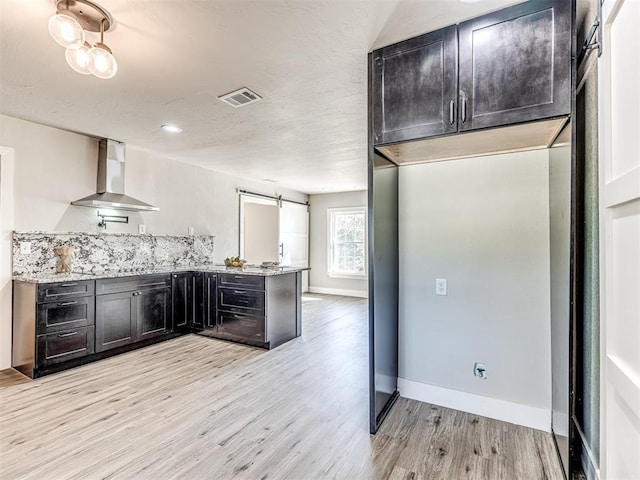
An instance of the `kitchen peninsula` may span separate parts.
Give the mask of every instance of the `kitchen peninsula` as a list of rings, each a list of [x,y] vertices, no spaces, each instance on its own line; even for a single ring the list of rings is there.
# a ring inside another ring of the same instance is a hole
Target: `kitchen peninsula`
[[[25,234],[14,234],[14,290],[12,367],[33,378],[62,370],[188,333],[238,342],[269,349],[277,346],[301,335],[301,310],[302,272],[307,269],[285,267],[267,268],[249,267],[229,268],[211,263],[191,263],[206,258],[195,255],[194,243],[207,244],[213,238],[175,237],[159,237],[164,246],[171,242],[175,248],[171,266],[154,265],[153,247],[147,252],[144,261],[133,261],[135,255],[109,263],[120,268],[98,270],[88,259],[98,257],[95,248],[90,248],[90,255],[83,254],[82,245],[104,241],[113,244],[115,236],[106,237],[82,234],[75,234],[75,245],[80,245],[76,268],[79,273],[53,274],[48,258],[51,248],[41,249],[48,261],[31,261],[30,266],[19,259],[19,244]],[[127,235],[116,242],[129,245],[133,242],[154,242],[147,236]]]

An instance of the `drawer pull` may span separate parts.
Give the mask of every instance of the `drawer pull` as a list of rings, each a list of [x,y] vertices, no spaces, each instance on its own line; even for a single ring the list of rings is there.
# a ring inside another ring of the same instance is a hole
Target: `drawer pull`
[[[62,284],[59,286],[64,287],[71,287],[79,285],[76,283],[64,283],[66,284]]]
[[[72,332],[61,334],[56,335],[60,338],[69,337],[77,335],[79,333],[76,331]]]
[[[240,275],[235,275],[234,278],[237,279],[242,279],[245,277]]]
[[[60,307],[74,305],[78,303],[78,301],[69,301],[71,302],[66,302],[58,303],[57,306]]]
[[[243,319],[246,317],[243,315],[234,314],[233,317],[237,319]]]
[[[150,287],[160,285],[166,285],[166,283],[164,282],[155,282],[153,283],[142,284],[139,286],[144,287]]]
[[[232,293],[237,294],[246,294],[246,291],[240,290],[234,290],[234,292]]]

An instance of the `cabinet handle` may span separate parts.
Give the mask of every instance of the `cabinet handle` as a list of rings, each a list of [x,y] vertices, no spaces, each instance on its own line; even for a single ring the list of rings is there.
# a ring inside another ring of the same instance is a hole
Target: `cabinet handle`
[[[234,314],[233,317],[237,319],[243,319],[246,317],[243,315]]]
[[[76,283],[64,283],[66,284],[62,284],[59,286],[64,287],[71,287],[79,285]]]
[[[455,120],[455,104],[454,100],[451,100],[449,106],[449,117],[450,125],[453,125]]]
[[[77,335],[79,333],[76,331],[72,332],[61,334],[56,335],[60,338],[69,337]]]
[[[237,294],[246,294],[246,291],[240,290],[234,290],[234,292],[232,293]]]
[[[152,283],[142,284],[139,286],[144,287],[150,287],[160,285],[165,285],[165,282],[156,282]]]
[[[243,279],[243,276],[239,275],[234,276],[235,279]]]
[[[461,112],[462,120],[463,125],[466,121],[467,100],[465,96],[462,100],[462,110]]]
[[[78,303],[77,299],[76,301],[72,301],[68,302],[59,303],[56,305],[60,307],[64,306],[67,306],[74,305]]]

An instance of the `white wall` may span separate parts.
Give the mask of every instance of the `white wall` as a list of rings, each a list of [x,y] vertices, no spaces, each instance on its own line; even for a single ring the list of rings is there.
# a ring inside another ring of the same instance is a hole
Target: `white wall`
[[[118,214],[129,216],[129,224],[109,224],[106,231],[137,233],[139,223],[145,223],[148,234],[187,234],[189,226],[193,227],[195,234],[215,235],[215,260],[222,261],[225,257],[239,254],[239,198],[236,187],[265,194],[280,194],[293,200],[306,201],[307,195],[284,189],[276,189],[272,183],[247,180],[156,156],[128,145],[126,165],[126,194],[160,207],[160,212],[123,212]],[[0,145],[13,148],[15,152],[13,206],[14,217],[13,228],[18,231],[61,231],[98,232],[96,209],[72,206],[70,202],[94,193],[96,187],[98,140],[70,132],[0,115]],[[0,369],[10,367],[10,324],[4,313],[0,323]]]
[[[399,310],[399,386],[403,395],[546,430],[550,428],[550,320],[548,151],[535,151],[401,167],[399,179],[400,305]],[[435,296],[435,278],[448,279],[448,296]],[[488,379],[484,381],[473,376],[474,362],[486,363]]]
[[[12,268],[11,264],[12,252],[13,204],[14,150],[0,144],[0,371],[11,366],[11,345],[12,297]]]
[[[368,295],[366,277],[362,279],[350,279],[329,277],[327,251],[328,246],[327,211],[330,208],[361,206],[367,206],[367,191],[362,191],[313,195],[309,196],[310,205],[310,259],[309,290],[313,292],[364,297]]]
[[[250,263],[259,264],[265,261],[273,261],[277,262],[279,259],[279,243],[280,239],[279,230],[279,213],[280,208],[277,204],[269,205],[258,203],[244,202],[244,247],[243,258]]]

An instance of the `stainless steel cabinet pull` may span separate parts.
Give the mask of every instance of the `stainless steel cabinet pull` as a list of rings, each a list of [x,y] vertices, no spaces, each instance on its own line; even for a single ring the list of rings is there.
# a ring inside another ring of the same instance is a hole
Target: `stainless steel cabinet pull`
[[[237,294],[246,294],[246,291],[238,290],[234,290],[234,292],[232,293]]]
[[[462,100],[462,113],[461,111],[462,117],[462,122],[463,124],[467,121],[466,120],[467,100],[465,96]]]
[[[72,302],[67,302],[59,303],[56,305],[60,307],[64,306],[67,306],[74,305],[78,303],[78,301],[70,301]]]
[[[72,332],[61,334],[56,335],[60,338],[69,337],[77,335],[79,333],[76,331]]]
[[[234,314],[234,318],[240,319],[244,319],[246,317],[243,315]]]
[[[453,125],[455,120],[455,104],[454,100],[451,100],[449,106],[449,117],[450,125]]]
[[[242,276],[237,275],[233,277],[236,279],[241,279],[244,277]]]
[[[77,283],[65,283],[67,284],[62,284],[59,286],[64,287],[70,287],[77,286]]]
[[[144,287],[148,287],[160,285],[165,285],[165,282],[156,282],[152,283],[142,284],[139,286]]]

